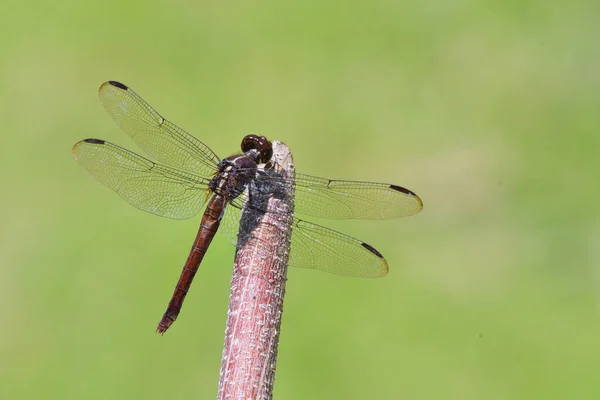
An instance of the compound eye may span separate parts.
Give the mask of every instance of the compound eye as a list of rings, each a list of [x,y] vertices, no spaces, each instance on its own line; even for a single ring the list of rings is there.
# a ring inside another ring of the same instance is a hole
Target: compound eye
[[[271,158],[273,153],[272,148],[272,144],[267,138],[263,136],[252,135],[248,135],[243,138],[241,145],[241,150],[245,153],[253,149],[258,151],[259,155],[257,160],[261,163],[267,163]]]

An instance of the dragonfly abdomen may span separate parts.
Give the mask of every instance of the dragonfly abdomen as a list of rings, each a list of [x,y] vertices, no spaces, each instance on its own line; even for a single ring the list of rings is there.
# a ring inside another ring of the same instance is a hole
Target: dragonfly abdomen
[[[210,200],[203,215],[201,224],[189,255],[187,259],[171,299],[166,310],[157,327],[157,332],[163,334],[171,325],[176,319],[180,312],[182,305],[189,290],[194,277],[204,256],[218,229],[227,200],[224,196],[215,193]]]

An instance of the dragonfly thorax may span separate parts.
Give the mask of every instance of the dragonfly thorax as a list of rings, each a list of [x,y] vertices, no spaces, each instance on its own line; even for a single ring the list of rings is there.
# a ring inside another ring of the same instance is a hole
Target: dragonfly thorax
[[[233,199],[240,195],[251,181],[256,178],[257,164],[255,160],[256,155],[242,154],[228,157],[220,161],[218,168],[218,172],[213,178],[209,184],[209,188],[214,192],[223,196],[229,200]]]

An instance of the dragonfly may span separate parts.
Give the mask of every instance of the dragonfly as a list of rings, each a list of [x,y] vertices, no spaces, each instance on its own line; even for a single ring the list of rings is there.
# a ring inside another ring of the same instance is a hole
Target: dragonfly
[[[394,184],[329,179],[296,173],[294,177],[261,174],[259,166],[269,163],[272,155],[272,143],[263,136],[248,135],[243,138],[240,153],[221,159],[207,145],[163,117],[129,87],[120,82],[108,81],[100,85],[99,96],[105,109],[115,122],[151,158],[147,158],[104,140],[91,138],[76,143],[72,150],[73,158],[97,180],[114,191],[126,201],[137,208],[159,216],[175,219],[188,219],[205,209],[198,232],[167,308],[158,324],[157,333],[164,334],[177,318],[195,275],[219,226],[227,227],[226,232],[236,245],[236,228],[244,207],[264,207],[254,203],[249,191],[260,175],[261,183],[291,183],[295,199],[293,213],[332,219],[359,219],[380,220],[409,216],[419,213],[423,207],[423,202],[414,192]],[[310,268],[345,276],[377,278],[388,274],[388,264],[380,252],[365,242],[328,228],[300,219],[293,217],[289,266]]]

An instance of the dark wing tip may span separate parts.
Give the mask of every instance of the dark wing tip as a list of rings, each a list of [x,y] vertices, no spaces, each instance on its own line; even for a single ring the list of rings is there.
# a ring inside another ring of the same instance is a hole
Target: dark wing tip
[[[393,184],[388,187],[391,189],[400,192],[412,197],[417,201],[419,206],[417,211],[413,214],[415,214],[421,211],[423,207],[423,203],[419,196],[415,193],[407,189],[400,186],[394,185]]]
[[[72,150],[72,156],[77,160],[79,160],[79,152],[80,146],[84,143],[96,144],[103,145],[106,143],[104,140],[98,139],[88,138],[90,139],[85,139],[76,143],[73,147]]]
[[[361,245],[373,254],[382,259],[383,259],[383,255],[376,250],[375,248],[370,245],[366,243],[362,242]]]
[[[115,81],[108,81],[107,83],[120,89],[124,90],[128,90],[128,88],[125,84]]]
[[[361,245],[372,254],[380,259],[380,264],[376,271],[370,271],[368,275],[364,275],[365,277],[376,278],[382,277],[388,275],[388,267],[387,263],[382,254],[369,244],[362,242]]]
[[[400,186],[394,185],[390,185],[389,187],[390,189],[398,191],[411,196],[415,196],[417,195],[413,192],[407,189]]]
[[[101,144],[101,145],[105,144],[105,141],[101,139],[98,139],[90,138],[88,139],[84,139],[83,142],[95,144]]]

